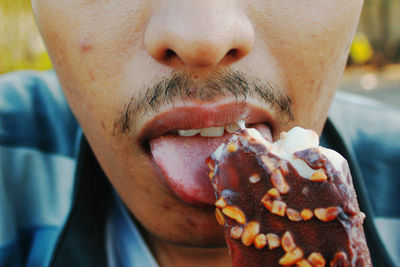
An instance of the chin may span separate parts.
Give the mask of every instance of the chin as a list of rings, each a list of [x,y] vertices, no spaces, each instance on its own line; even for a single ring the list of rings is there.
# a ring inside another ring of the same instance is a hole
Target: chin
[[[201,231],[184,233],[180,232],[177,233],[171,232],[166,236],[162,235],[156,237],[156,238],[173,245],[184,247],[199,248],[208,248],[210,249],[215,248],[222,248],[226,247],[226,243],[224,237],[223,228],[216,232],[212,231],[207,231],[207,229],[204,229]]]
[[[139,214],[136,212],[137,215],[143,215],[139,217],[136,216],[146,236],[151,238],[160,240],[170,244],[187,247],[208,248],[217,248],[226,247],[224,235],[224,230],[216,221],[214,213],[214,209],[197,207],[189,205],[179,200],[174,200],[165,205],[166,201],[159,205],[153,209],[154,214]],[[159,220],[155,221],[150,218],[154,218],[156,213]]]

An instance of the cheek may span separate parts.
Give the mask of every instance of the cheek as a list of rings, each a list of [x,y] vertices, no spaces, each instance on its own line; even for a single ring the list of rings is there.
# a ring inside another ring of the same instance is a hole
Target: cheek
[[[46,1],[36,0],[33,4],[38,23],[46,44],[55,69],[62,85],[66,96],[76,116],[84,128],[90,129],[94,127],[97,132],[102,129],[107,129],[111,130],[116,111],[118,106],[126,101],[126,97],[131,94],[130,90],[136,87],[134,82],[128,87],[121,87],[122,77],[129,62],[135,59],[143,49],[141,37],[149,10],[140,0],[93,1],[83,0],[57,1],[52,0]],[[102,120],[105,126],[100,129],[91,122]]]
[[[332,97],[337,87],[344,69],[349,49],[357,24],[363,1],[349,1],[345,0],[331,1],[319,1],[315,0],[305,1],[272,1],[267,3],[259,4],[252,11],[256,20],[257,30],[261,38],[262,45],[268,48],[277,60],[286,81],[286,89],[293,101],[293,108],[298,124],[308,128],[320,128],[325,117]]]

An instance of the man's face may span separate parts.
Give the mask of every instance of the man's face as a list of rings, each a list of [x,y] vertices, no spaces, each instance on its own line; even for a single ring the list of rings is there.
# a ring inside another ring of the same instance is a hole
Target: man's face
[[[228,125],[241,120],[258,128],[267,136],[270,128],[274,140],[279,139],[279,133],[297,125],[321,132],[332,97],[341,77],[362,5],[362,0],[308,1],[280,0],[219,0],[73,0],[67,1],[45,0],[32,0],[38,24],[68,101],[107,176],[130,210],[151,235],[176,244],[203,247],[223,245],[223,234],[214,217],[213,196],[204,159],[229,135],[226,131],[222,137],[183,137],[178,135],[178,130],[193,129]]]

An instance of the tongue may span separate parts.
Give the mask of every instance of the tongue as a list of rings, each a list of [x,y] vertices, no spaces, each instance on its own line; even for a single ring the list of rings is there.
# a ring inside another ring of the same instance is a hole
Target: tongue
[[[187,137],[183,137],[176,135],[168,135],[150,140],[151,151],[156,164],[162,172],[168,184],[179,197],[185,201],[192,204],[213,204],[215,201],[213,190],[208,175],[209,169],[205,163],[205,159],[214,152],[216,148],[231,136],[226,134],[221,137],[202,137],[198,136]]]
[[[190,204],[201,205],[211,205],[215,203],[215,198],[209,178],[209,169],[205,163],[206,158],[210,155],[217,149],[219,145],[223,143],[230,138],[231,134],[225,133],[225,135],[218,137],[202,137],[198,135],[190,137],[183,137],[176,135],[167,135],[155,138],[150,141],[151,152],[155,162],[169,186],[175,193],[180,198],[184,201]],[[269,128],[263,124],[256,124],[253,127],[258,129],[265,137],[269,138],[271,134]]]

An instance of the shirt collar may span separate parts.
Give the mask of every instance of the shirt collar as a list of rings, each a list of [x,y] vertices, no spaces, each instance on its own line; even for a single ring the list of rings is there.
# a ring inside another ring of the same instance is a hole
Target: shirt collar
[[[138,229],[128,212],[122,201],[114,190],[112,204],[110,207],[106,223],[106,242],[107,258],[109,266],[114,267],[125,267],[140,266],[157,267],[158,265],[156,261]]]

